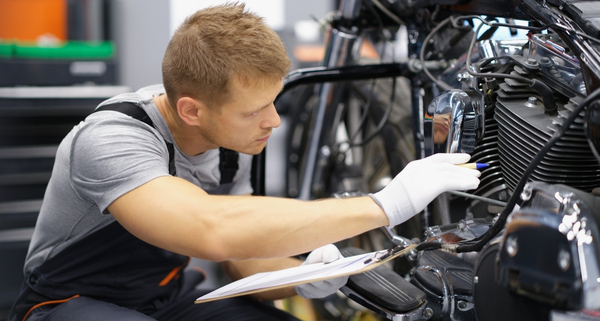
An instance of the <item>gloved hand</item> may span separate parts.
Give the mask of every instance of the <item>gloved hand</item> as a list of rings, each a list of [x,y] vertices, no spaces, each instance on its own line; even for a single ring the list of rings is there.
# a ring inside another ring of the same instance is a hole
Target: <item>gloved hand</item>
[[[310,299],[317,298],[323,298],[336,292],[340,288],[346,284],[348,276],[344,276],[342,277],[309,283],[295,286],[295,290],[301,297]],[[343,257],[337,247],[332,244],[328,244],[312,251],[301,265],[317,263],[321,262],[326,263],[330,263]]]
[[[418,160],[412,161],[381,191],[369,195],[383,210],[388,217],[391,228],[407,220],[424,209],[430,202],[443,192],[455,190],[467,190],[476,188],[479,184],[479,177],[481,173],[477,170],[460,167],[454,165],[465,163],[470,159],[470,155],[462,153],[440,153]]]

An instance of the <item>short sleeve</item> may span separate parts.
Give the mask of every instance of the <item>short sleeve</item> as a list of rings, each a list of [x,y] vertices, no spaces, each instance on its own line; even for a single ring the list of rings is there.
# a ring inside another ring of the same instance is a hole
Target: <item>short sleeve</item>
[[[120,115],[108,118],[102,118],[96,121],[88,118],[85,125],[73,137],[70,159],[71,180],[74,190],[78,191],[80,197],[96,204],[102,213],[115,200],[126,193],[156,178],[169,175],[168,168],[168,153],[165,143],[156,130],[142,122],[125,115]],[[117,113],[112,111],[98,112],[98,116],[103,113]]]

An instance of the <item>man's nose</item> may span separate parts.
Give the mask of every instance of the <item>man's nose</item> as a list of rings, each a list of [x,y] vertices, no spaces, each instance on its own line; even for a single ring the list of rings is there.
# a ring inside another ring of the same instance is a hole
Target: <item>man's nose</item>
[[[267,108],[265,118],[261,123],[261,128],[276,128],[280,126],[281,122],[280,116],[279,115],[273,103],[271,106]]]

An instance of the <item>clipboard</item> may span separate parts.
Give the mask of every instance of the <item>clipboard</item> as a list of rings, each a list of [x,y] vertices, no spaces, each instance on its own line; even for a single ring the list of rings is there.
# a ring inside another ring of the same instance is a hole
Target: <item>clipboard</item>
[[[327,264],[319,263],[303,265],[278,271],[258,273],[228,284],[198,298],[195,302],[197,304],[246,295],[302,284],[315,282],[340,277],[363,273],[405,254],[416,247],[416,243],[408,246],[399,246],[392,248],[343,258]]]

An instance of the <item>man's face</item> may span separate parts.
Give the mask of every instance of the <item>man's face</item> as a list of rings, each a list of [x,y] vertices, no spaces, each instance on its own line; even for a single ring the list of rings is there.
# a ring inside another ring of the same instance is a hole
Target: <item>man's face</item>
[[[447,140],[449,131],[450,123],[450,114],[435,114],[433,121],[433,133],[434,143],[439,144],[445,143]]]
[[[279,127],[281,121],[273,103],[282,87],[282,82],[262,84],[258,86],[245,86],[236,79],[231,83],[232,99],[220,107],[220,112],[215,108],[209,108],[207,113],[202,122],[201,133],[206,139],[216,145],[243,153],[255,155],[260,153],[264,148],[273,128]]]

